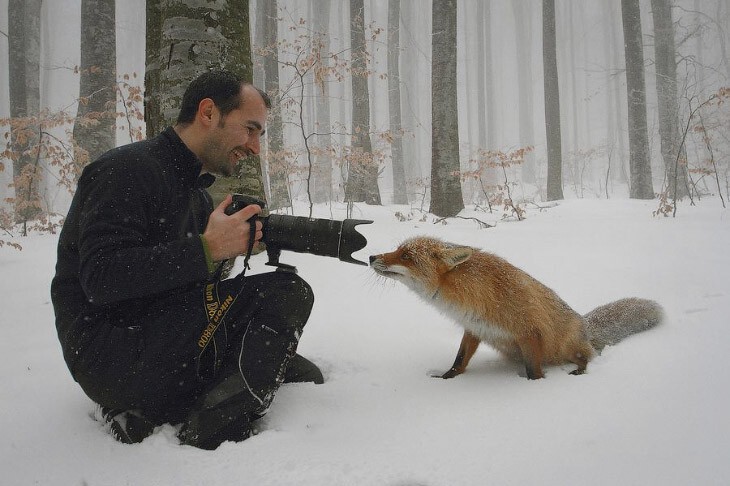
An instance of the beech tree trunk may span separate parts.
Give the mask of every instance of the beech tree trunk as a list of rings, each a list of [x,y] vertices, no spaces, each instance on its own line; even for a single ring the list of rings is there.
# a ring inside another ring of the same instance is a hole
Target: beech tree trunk
[[[668,195],[673,198],[682,198],[688,195],[688,188],[686,158],[686,150],[679,154],[680,139],[679,124],[679,106],[677,90],[676,58],[673,21],[671,8],[673,3],[669,0],[651,0],[654,29],[654,39],[656,82],[658,102],[659,130],[662,157],[664,162],[668,183]]]
[[[377,163],[373,160],[372,147],[370,136],[370,124],[367,56],[365,41],[364,14],[364,0],[350,0],[350,33],[352,58],[351,71],[353,105],[352,110],[352,151],[350,155],[348,177],[345,194],[346,200],[350,202],[364,202],[368,204],[381,204],[380,195],[377,182],[378,170]]]
[[[115,0],[81,0],[81,51],[79,103],[77,113],[78,122],[74,125],[73,137],[77,145],[75,160],[80,167],[96,159],[105,152],[116,146],[116,45]],[[85,123],[94,120],[93,124]]]
[[[543,50],[545,113],[548,158],[547,181],[547,200],[559,200],[564,198],[562,187],[562,152],[560,114],[559,82],[557,67],[556,35],[555,28],[555,0],[543,0]]]
[[[457,67],[456,63],[457,35],[457,7],[456,0],[437,0],[432,2],[432,140],[431,193],[430,212],[438,216],[447,217],[456,216],[464,207],[460,176],[459,143],[457,104]]]
[[[525,146],[533,146],[535,142],[533,122],[533,97],[532,80],[533,82],[531,49],[532,43],[532,25],[531,0],[513,0],[512,5],[516,24],[515,39],[517,58],[519,95],[518,93],[520,145]],[[536,174],[535,159],[533,153],[527,153],[521,169],[523,182],[536,183]]]
[[[312,202],[319,203],[332,201],[333,170],[332,159],[328,153],[332,143],[330,112],[330,105],[329,84],[326,78],[321,84],[315,81],[314,92],[314,131],[319,134],[315,139],[315,146],[319,149],[314,159]],[[321,63],[329,63],[330,49],[330,41],[329,24],[331,8],[331,0],[316,0],[313,4],[314,9],[313,22],[313,33],[315,45],[320,47],[322,52]]]
[[[267,139],[268,145],[267,164],[270,187],[270,208],[275,209],[291,206],[291,200],[288,187],[288,175],[281,160],[284,147],[283,127],[281,112],[281,98],[279,80],[278,49],[277,20],[279,14],[277,0],[259,0],[258,4],[263,4],[263,17],[260,24],[263,30],[263,47],[267,53],[263,60],[264,82],[263,88],[271,97],[273,105],[267,125]]]
[[[219,0],[212,2],[205,0],[160,0],[158,9],[147,4],[148,36],[160,34],[159,40],[148,38],[146,99],[151,100],[154,108],[149,117],[148,136],[153,135],[166,126],[175,124],[183,94],[190,82],[204,72],[214,69],[225,69],[252,83],[253,73],[249,20],[249,0]],[[220,201],[229,193],[236,192],[248,194],[262,199],[266,198],[259,156],[241,160],[240,175],[231,177],[219,177],[210,189],[214,201]]]
[[[28,222],[40,213],[38,190],[40,176],[38,166],[39,161],[40,123],[38,119],[40,102],[40,22],[41,0],[8,0],[8,46],[9,62],[8,66],[10,117],[16,119],[15,126],[11,127],[12,168],[15,194],[14,199],[15,222]]]
[[[391,158],[393,178],[393,204],[408,204],[405,170],[403,158],[401,115],[400,74],[399,64],[400,58],[400,0],[389,0],[388,9],[388,54],[387,59],[389,111],[389,126],[391,134]]]
[[[629,147],[630,151],[630,197],[636,199],[650,199],[654,197],[649,151],[646,106],[643,46],[639,0],[622,0],[622,17],[624,36],[628,105]]]

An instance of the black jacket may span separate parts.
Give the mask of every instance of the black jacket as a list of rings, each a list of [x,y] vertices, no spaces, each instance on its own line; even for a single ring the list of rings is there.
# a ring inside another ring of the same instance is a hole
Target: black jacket
[[[108,152],[84,169],[59,239],[56,273],[50,290],[56,318],[56,325],[66,361],[73,374],[75,367],[98,339],[97,330],[109,325],[123,327],[142,326],[134,317],[152,302],[205,281],[209,275],[200,235],[203,231],[213,204],[199,181],[201,162],[184,144],[172,128],[167,128],[163,133],[152,139],[116,148]]]

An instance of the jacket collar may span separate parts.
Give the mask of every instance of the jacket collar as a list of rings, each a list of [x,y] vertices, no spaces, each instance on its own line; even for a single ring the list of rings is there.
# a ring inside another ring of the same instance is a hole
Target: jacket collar
[[[159,136],[165,139],[170,149],[170,156],[171,164],[176,173],[181,177],[185,185],[189,187],[196,187],[207,188],[216,180],[214,175],[207,173],[201,174],[202,167],[202,163],[198,157],[187,147],[172,127],[167,127]]]

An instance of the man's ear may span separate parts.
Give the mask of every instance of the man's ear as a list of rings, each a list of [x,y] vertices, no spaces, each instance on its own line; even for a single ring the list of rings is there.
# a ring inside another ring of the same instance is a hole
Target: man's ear
[[[198,108],[198,116],[203,124],[207,126],[212,126],[214,123],[214,119],[216,115],[217,109],[213,100],[209,98],[205,98],[200,101]]]
[[[453,268],[469,259],[474,251],[473,248],[464,246],[465,247],[455,247],[447,249],[445,253],[443,254],[442,259],[448,266],[449,268]]]

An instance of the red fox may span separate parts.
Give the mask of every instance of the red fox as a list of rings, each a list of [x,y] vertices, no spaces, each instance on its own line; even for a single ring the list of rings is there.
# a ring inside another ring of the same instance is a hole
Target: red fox
[[[654,327],[663,320],[663,308],[654,301],[636,298],[626,298],[604,305],[582,316],[569,307],[554,291],[498,256],[471,247],[458,245],[427,237],[415,237],[404,242],[393,252],[370,256],[370,266],[378,274],[401,282],[463,327],[465,331],[453,366],[439,377],[451,378],[464,372],[479,343],[483,341],[511,359],[524,363],[528,379],[544,378],[543,366],[573,363],[578,366],[571,374],[584,374],[588,362],[607,345],[611,345],[632,334]]]

